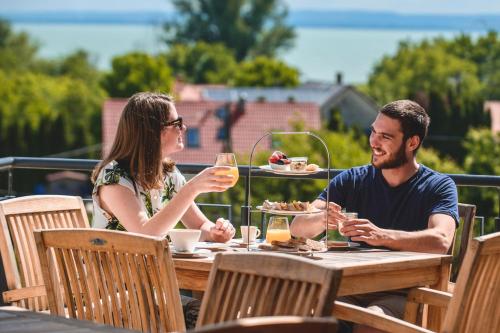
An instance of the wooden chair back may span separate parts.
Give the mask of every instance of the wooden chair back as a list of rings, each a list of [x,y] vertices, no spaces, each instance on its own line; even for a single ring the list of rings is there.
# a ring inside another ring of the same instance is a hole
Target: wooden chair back
[[[306,332],[315,333],[336,333],[338,325],[336,319],[332,317],[317,318],[293,316],[275,316],[271,317],[259,317],[239,319],[239,320],[204,326],[189,332],[198,333],[302,333]]]
[[[315,317],[330,316],[343,271],[316,265],[312,260],[286,254],[242,253],[229,253],[227,254],[217,254],[211,272],[198,319],[197,326],[228,321],[248,317],[290,315]]]
[[[33,235],[33,230],[37,229],[76,228],[89,228],[89,223],[82,199],[76,196],[46,195],[35,195],[0,201],[0,251],[8,290],[3,293],[3,301],[35,311],[47,310],[48,306],[44,284],[37,252]]]
[[[131,233],[107,230],[87,229],[60,229],[58,230],[39,230],[34,233],[46,286],[50,312],[64,317],[66,310],[69,317],[101,323],[144,332],[158,332],[185,331],[185,327],[179,291],[170,251],[166,240]],[[55,261],[49,260],[54,255]]]
[[[459,216],[461,220],[460,233],[460,237],[455,236],[453,250],[455,257],[452,267],[451,276],[451,281],[456,281],[457,276],[463,261],[469,243],[474,236],[474,230],[476,210],[476,206],[474,205],[460,203],[458,204]],[[457,244],[459,244],[458,251],[456,248]]]
[[[500,317],[497,310],[500,309],[500,232],[473,239],[470,243],[459,275],[453,296],[448,307],[443,326],[442,332],[464,333],[469,332],[480,332],[489,333],[500,332]]]

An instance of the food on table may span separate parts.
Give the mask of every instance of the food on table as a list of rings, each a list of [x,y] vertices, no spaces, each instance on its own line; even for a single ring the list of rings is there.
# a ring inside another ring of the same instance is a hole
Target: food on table
[[[291,164],[290,162],[290,167],[292,171],[303,171],[306,169],[308,157],[292,157],[291,159],[290,157]]]
[[[305,168],[306,171],[317,171],[319,168],[320,167],[316,164],[308,164]]]
[[[299,252],[322,251],[326,251],[325,243],[321,242],[310,239],[300,238],[295,239],[291,239],[287,241],[274,241],[270,244],[260,244],[259,247],[264,250],[278,251],[291,252]]]
[[[295,200],[290,203],[282,202],[273,202],[266,199],[263,203],[262,207],[264,208],[262,209],[273,210],[296,211],[304,211],[308,212],[312,211],[313,207],[307,200],[307,202],[295,201]]]
[[[290,170],[290,164],[291,162],[283,152],[279,151],[274,151],[272,155],[269,157],[268,161],[271,168],[277,170]]]

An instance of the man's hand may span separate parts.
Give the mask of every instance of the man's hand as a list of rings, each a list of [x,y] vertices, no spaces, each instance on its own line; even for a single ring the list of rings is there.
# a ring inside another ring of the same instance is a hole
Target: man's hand
[[[211,241],[215,242],[219,242],[223,243],[228,241],[233,238],[234,234],[235,234],[235,230],[231,223],[229,221],[222,218],[218,218],[214,226],[210,228],[209,235]]]
[[[362,241],[370,245],[375,246],[383,246],[389,238],[389,234],[388,230],[380,228],[375,225],[367,219],[351,219],[349,220],[344,220],[343,223],[342,233],[347,237],[351,237],[351,241]]]

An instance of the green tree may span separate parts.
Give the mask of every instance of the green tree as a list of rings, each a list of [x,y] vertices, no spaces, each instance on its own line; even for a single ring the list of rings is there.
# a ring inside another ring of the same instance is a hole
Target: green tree
[[[170,68],[160,56],[153,56],[143,53],[134,52],[113,58],[112,63],[112,69],[110,73],[106,74],[103,80],[103,86],[110,96],[115,97],[129,97],[135,93],[143,91],[159,91],[166,92],[170,91],[172,80]]]
[[[482,109],[483,98],[482,93],[483,86],[478,75],[478,65],[474,62],[448,52],[448,42],[442,39],[436,39],[415,44],[407,42],[401,42],[397,53],[393,56],[386,56],[378,63],[369,79],[367,90],[381,105],[393,100],[407,98],[415,100],[425,107],[432,119],[427,142],[442,152],[447,152],[460,161],[463,157],[464,152],[461,146],[461,141],[470,126],[475,126],[486,123],[487,119]],[[444,137],[448,140],[436,140]]]
[[[278,51],[291,48],[295,35],[293,28],[284,22],[288,12],[286,7],[281,0],[233,0],[229,1],[211,0],[172,0],[178,18],[165,24],[165,40],[170,45],[191,43],[199,41],[210,43],[221,43],[233,50],[238,61],[250,56],[264,55],[275,56]]]
[[[254,59],[240,63],[239,68],[236,72],[234,80],[234,86],[274,87],[293,87],[299,85],[299,71],[295,68],[288,66],[282,61],[263,56],[259,56]]]
[[[29,38],[28,34],[23,32],[19,33],[14,33],[12,30],[10,25],[7,21],[0,19],[0,69],[9,72],[24,70],[29,70],[33,64],[39,46]]]
[[[464,144],[467,154],[464,163],[464,167],[467,174],[500,175],[500,134],[493,135],[490,129],[486,128],[472,128],[467,134]],[[498,198],[498,189],[492,188],[468,188],[464,190],[465,202],[471,203],[477,205],[477,215],[486,217],[499,216],[500,208]],[[485,232],[488,233],[494,232],[495,227],[493,218],[488,218],[485,222]]]
[[[172,46],[166,56],[167,62],[172,69],[174,75],[188,82],[195,83],[228,84],[234,75],[236,68],[236,61],[232,52],[220,43],[210,44],[203,42],[198,42],[192,45],[182,44],[177,44]]]

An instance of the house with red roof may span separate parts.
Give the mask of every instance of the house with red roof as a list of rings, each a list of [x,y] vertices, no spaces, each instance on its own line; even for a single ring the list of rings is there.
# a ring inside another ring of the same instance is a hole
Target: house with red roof
[[[292,130],[292,124],[296,121],[302,121],[307,129],[319,130],[321,123],[320,110],[318,104],[307,102],[246,102],[242,100],[237,102],[196,100],[192,101],[185,101],[181,100],[176,103],[176,108],[187,127],[186,135],[184,139],[185,147],[183,151],[172,156],[177,163],[213,163],[217,152],[231,151],[237,154],[250,153],[255,142],[266,133],[272,131],[287,131]],[[102,121],[103,155],[108,152],[115,136],[119,119],[127,100],[123,99],[109,99],[103,104]],[[268,137],[261,142],[258,147],[259,150],[272,149],[272,138]]]
[[[500,132],[500,101],[486,101],[484,105],[484,109],[485,111],[490,113],[491,121],[491,130],[493,134],[499,134]]]

